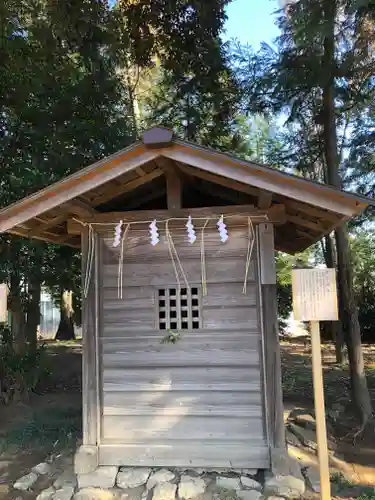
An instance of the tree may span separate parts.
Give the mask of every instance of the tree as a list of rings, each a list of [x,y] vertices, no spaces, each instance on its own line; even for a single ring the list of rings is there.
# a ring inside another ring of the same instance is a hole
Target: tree
[[[131,141],[128,131],[125,100],[121,81],[117,74],[115,61],[108,54],[107,48],[111,41],[108,30],[110,15],[106,1],[84,2],[65,2],[16,0],[1,5],[0,50],[1,54],[0,77],[2,92],[0,119],[1,189],[0,204],[4,206],[31,193],[124,146]],[[10,287],[10,306],[12,311],[14,336],[19,349],[36,346],[36,331],[39,320],[40,289],[46,278],[45,270],[48,259],[59,269],[72,267],[56,252],[50,250],[51,246],[11,237],[3,237],[7,256],[5,274]],[[62,277],[55,273],[57,287]]]
[[[145,114],[145,94],[152,90],[156,81],[163,89],[174,100],[180,81],[192,79],[184,89],[184,96],[198,96],[198,103],[210,102],[196,122],[189,115],[189,136],[200,137],[206,142],[227,140],[226,131],[230,128],[233,101],[231,76],[219,36],[225,19],[224,7],[230,0],[172,0],[157,0],[152,2],[119,0],[114,4],[105,0],[82,1],[70,0],[59,2],[55,0],[13,0],[0,4],[0,83],[2,91],[0,99],[0,206],[5,206],[127,145],[135,139],[143,123],[138,108]],[[0,273],[10,287],[10,308],[12,312],[12,347],[20,351],[37,349],[36,332],[40,316],[39,304],[41,287],[48,287],[62,311],[57,337],[69,338],[74,335],[72,318],[79,323],[80,306],[78,253],[54,245],[31,242],[21,238],[0,235],[2,263]],[[182,98],[175,108],[176,114],[187,111]]]
[[[348,177],[343,169],[353,135],[352,126],[355,120],[363,119],[374,96],[373,78],[375,62],[371,32],[373,21],[371,10],[364,5],[344,0],[299,0],[289,4],[279,15],[279,23],[282,33],[278,41],[277,52],[265,45],[257,55],[250,51],[237,51],[235,60],[247,105],[247,112],[282,113],[286,118],[288,142],[294,145],[286,155],[287,159],[309,176],[340,188],[344,186]],[[340,316],[346,335],[350,365],[352,397],[363,425],[372,411],[364,370],[357,308],[352,290],[351,266],[347,232],[345,228],[336,231],[336,248],[340,301]],[[299,160],[295,158],[297,151]]]
[[[352,392],[352,396],[359,414],[363,427],[372,413],[372,406],[364,370],[364,364],[361,343],[361,335],[357,308],[353,288],[353,280],[351,259],[347,229],[342,227],[335,230],[336,241],[337,263],[340,297],[341,322],[347,326],[347,344],[348,350]],[[338,153],[337,134],[336,101],[338,95],[336,81],[339,77],[337,70],[338,63],[335,27],[336,20],[339,14],[338,5],[335,1],[325,0],[323,6],[325,29],[323,33],[323,50],[322,66],[326,76],[323,85],[322,107],[321,109],[324,141],[328,183],[337,188],[342,189],[342,180],[339,169],[340,158]],[[349,74],[354,70],[351,64]]]
[[[80,324],[80,313],[81,303],[75,299],[81,296],[81,257],[79,252],[72,248],[54,245],[49,245],[43,268],[43,281],[44,285],[52,297],[56,305],[60,310],[60,320],[57,331],[55,336],[56,340],[71,340],[75,338],[74,324]]]
[[[195,1],[187,3],[181,0],[169,1],[161,0],[149,9],[144,9],[150,11],[142,22],[143,30],[154,35],[153,51],[157,57],[158,71],[153,74],[154,79],[148,97],[143,99],[144,121],[145,125],[163,124],[173,128],[179,137],[216,147],[222,147],[229,136],[235,117],[237,101],[237,90],[220,36],[225,20],[224,8],[228,0]],[[136,3],[131,17],[138,19],[140,6]]]
[[[0,146],[1,188],[0,205],[4,206],[49,184],[123,147],[135,139],[139,128],[135,111],[135,90],[139,89],[138,75],[153,75],[156,60],[162,61],[162,74],[177,74],[185,66],[194,74],[202,67],[199,82],[207,87],[217,72],[209,70],[208,58],[215,55],[218,65],[222,65],[221,45],[218,36],[223,24],[225,0],[187,2],[183,0],[150,2],[121,0],[110,6],[106,0],[88,2],[44,0],[15,0],[0,5],[0,81],[2,92],[0,103]],[[35,245],[15,237],[5,237],[5,251],[7,255],[5,274],[10,285],[14,332],[20,346],[29,340],[35,345],[36,326],[39,316],[38,307],[40,286],[47,283],[61,303],[65,293],[75,289],[76,276],[73,272],[66,276],[51,273],[51,267],[62,269],[68,267],[64,256],[51,245]],[[26,331],[34,332],[26,338]]]
[[[363,339],[367,341],[373,341],[373,331],[375,323],[375,235],[373,229],[365,228],[367,229],[357,229],[353,234],[350,240],[353,258],[354,289],[357,301],[360,305],[359,310],[359,318]]]

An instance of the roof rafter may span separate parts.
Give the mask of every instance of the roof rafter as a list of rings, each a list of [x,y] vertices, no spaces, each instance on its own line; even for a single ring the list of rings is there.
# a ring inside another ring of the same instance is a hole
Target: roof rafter
[[[161,169],[157,168],[149,173],[130,181],[117,186],[108,190],[108,192],[94,199],[94,205],[99,206],[121,195],[131,191],[144,184],[150,182],[155,179],[163,175],[164,173]]]
[[[366,205],[360,202],[357,198],[330,187],[313,183],[302,178],[295,177],[270,168],[255,164],[251,167],[251,163],[237,160],[227,155],[196,146],[189,146],[181,141],[177,141],[174,145],[163,150],[163,155],[176,161],[189,164],[194,167],[256,188],[278,193],[304,203],[308,203],[348,216],[353,216],[353,212],[360,213]]]

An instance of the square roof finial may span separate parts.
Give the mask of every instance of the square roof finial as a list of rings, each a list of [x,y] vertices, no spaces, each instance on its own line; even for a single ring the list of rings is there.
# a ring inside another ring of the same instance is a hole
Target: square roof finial
[[[173,131],[169,129],[162,127],[154,127],[144,132],[142,136],[143,143],[148,147],[161,147],[168,146],[172,141],[173,135]]]

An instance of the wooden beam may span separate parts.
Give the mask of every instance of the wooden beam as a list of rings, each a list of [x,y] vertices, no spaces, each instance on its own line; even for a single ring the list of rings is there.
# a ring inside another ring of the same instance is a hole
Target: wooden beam
[[[258,208],[262,209],[266,209],[270,207],[272,203],[273,195],[273,193],[264,191],[260,191],[258,197]]]
[[[99,333],[97,319],[99,315],[97,295],[98,293],[98,268],[99,270],[98,260],[100,257],[100,242],[97,234],[94,234],[94,262],[92,263],[86,298],[84,296],[82,302],[83,307],[82,316],[82,335],[83,339],[82,360],[82,398],[83,430],[83,445],[91,445],[95,446],[98,444],[97,433],[99,424],[98,417],[98,413],[99,397],[97,387],[99,374],[97,372],[97,357],[99,354],[97,350],[97,340]],[[87,226],[82,234],[82,289],[84,289],[87,269],[90,268],[89,259],[90,236]]]
[[[178,162],[179,167],[187,174],[193,176],[237,190],[258,198],[261,194],[261,190],[220,176],[191,167],[183,163]],[[282,201],[286,209],[291,208],[297,211],[304,212],[315,217],[325,218],[330,221],[335,222],[335,226],[340,224],[343,219],[338,216],[337,214],[305,204],[301,202],[295,201],[289,198],[275,194],[274,197],[277,200]],[[316,223],[307,221],[308,226],[302,226],[301,221],[298,222],[301,227],[307,227],[320,233],[314,240],[310,238],[311,244],[322,236],[322,232],[327,233],[328,229],[323,226],[317,227]],[[295,253],[301,250],[296,247],[292,249],[290,243],[281,249],[279,244],[279,249],[288,253]],[[293,223],[297,223],[297,219],[293,219]],[[306,218],[301,220],[306,224]],[[292,218],[297,216],[292,216]]]
[[[294,224],[314,230],[320,232],[318,233],[326,232],[328,228],[321,223],[314,222],[303,218],[303,217],[287,214],[286,216],[288,221],[292,222]]]
[[[81,217],[91,217],[95,216],[96,213],[98,213],[92,206],[78,199],[74,199],[69,201],[69,203],[63,204],[62,207],[64,209],[71,213],[75,214]]]
[[[296,234],[304,238],[309,240],[310,241],[315,242],[316,238],[316,235],[311,235],[313,234],[306,232],[308,231],[303,231],[299,229],[297,229],[296,232]]]
[[[28,230],[29,235],[35,237],[41,234],[45,231],[49,229],[59,225],[66,221],[68,219],[68,215],[67,214],[63,214],[63,215],[56,216],[51,219],[47,221],[44,221]]]
[[[69,246],[73,248],[81,248],[81,243],[79,239],[77,239],[77,236],[75,236],[67,234],[63,237],[60,238],[60,240],[59,244],[62,246]]]
[[[46,212],[106,183],[152,160],[161,154],[157,151],[151,150],[147,150],[144,145],[136,144],[130,147],[100,161],[24,199],[0,211],[0,233],[5,232],[14,227],[42,213]]]
[[[181,180],[177,173],[170,171],[172,172],[167,172],[166,176],[167,196],[167,204],[168,210],[176,210],[182,208],[182,189]]]
[[[130,211],[139,209],[139,207],[145,203],[146,203],[155,199],[161,197],[166,194],[165,188],[161,190],[153,190],[145,195],[136,197],[135,199],[130,201],[131,202],[126,201],[126,208]]]
[[[258,233],[260,249],[259,259],[260,273],[261,284],[276,284],[275,250],[274,245],[274,228],[272,223],[263,223],[258,225]]]
[[[155,162],[158,166],[165,174],[166,179],[167,195],[167,208],[173,210],[182,208],[182,185],[180,173],[181,173],[176,164],[176,163],[164,157],[155,158]]]
[[[63,205],[60,207],[64,210],[65,209],[66,213],[56,216],[49,220],[43,221],[39,224],[35,226],[28,229],[27,234],[28,236],[36,239],[38,236],[42,236],[48,234],[48,229],[58,226],[63,223],[69,218],[69,214],[74,214],[86,218],[94,216],[97,212],[95,209],[86,203],[78,199],[70,200],[69,204]],[[57,243],[62,242],[61,237],[57,236]],[[36,217],[34,220],[39,218]]]
[[[61,208],[66,210],[66,213],[54,217],[46,221],[42,221],[37,225],[28,229],[27,230],[27,236],[38,240],[37,236],[42,236],[45,241],[45,236],[48,235],[48,229],[52,228],[61,224],[65,222],[69,217],[69,212],[85,218],[94,216],[97,212],[96,210],[86,203],[78,199],[74,199],[68,205],[62,205]],[[56,241],[54,241],[54,234],[51,242],[64,243],[64,239],[61,238],[61,236],[56,236]],[[70,239],[65,236],[65,239]],[[35,219],[40,219],[36,217]]]
[[[287,224],[281,227],[275,227],[275,246],[277,250],[293,255],[297,253],[311,245],[310,240],[307,244],[306,238],[300,236],[296,234],[296,228]]]
[[[240,191],[249,195],[257,197],[259,196],[259,190],[228,178],[220,176],[191,167],[182,163],[178,162],[178,164],[182,171],[189,175],[194,176],[199,178],[231,189]]]
[[[82,222],[98,222],[111,224],[119,220],[123,220],[127,222],[146,221],[156,219],[161,220],[165,220],[169,218],[186,218],[190,215],[194,218],[210,217],[214,218],[222,215],[244,217],[257,217],[259,220],[253,219],[254,224],[265,221],[281,224],[285,223],[285,209],[283,205],[273,205],[269,210],[260,210],[251,205],[231,205],[229,206],[194,208],[175,210],[147,210],[123,212],[98,213],[94,219],[82,219]],[[68,234],[77,234],[81,233],[83,226],[79,222],[72,220],[68,220]],[[98,230],[101,230],[99,225]]]
[[[277,193],[284,196],[343,215],[352,217],[365,209],[369,204],[348,194],[324,185],[320,185],[304,179],[289,175],[271,168],[254,163],[243,161],[224,154],[189,145],[177,141],[172,146],[163,150],[162,155],[179,162],[187,164],[207,172],[225,177],[259,189]]]
[[[281,367],[277,306],[276,277],[274,257],[274,246],[273,229],[272,224],[266,223],[259,225],[257,229],[258,239],[258,259],[260,263],[263,259],[263,264],[259,266],[260,282],[260,287],[262,314],[263,346],[265,357],[265,369],[264,374],[265,378],[267,418],[267,424],[270,443],[271,448],[286,448],[283,406]]]
[[[146,173],[143,169],[144,168],[138,167],[135,169],[137,173],[139,176],[143,176],[147,174]]]
[[[30,238],[50,243],[58,244],[62,244],[75,247],[78,245],[73,245],[69,243],[61,242],[61,235],[55,235],[52,233],[46,233],[42,232],[34,235],[29,233],[29,230],[23,229],[19,227],[16,227],[9,230],[9,233],[18,236],[24,237],[30,239]]]
[[[270,208],[265,210],[261,210],[261,212],[263,211],[267,213],[268,215],[268,221],[273,224],[276,225],[280,225],[285,224],[286,220],[286,214],[284,205],[280,204],[273,204]]]
[[[148,174],[144,175],[126,183],[116,186],[112,188],[108,189],[108,192],[97,197],[93,200],[96,207],[107,202],[121,195],[131,191],[144,184],[150,182],[164,174],[161,169],[158,168],[153,170]]]
[[[180,170],[178,167],[177,163],[170,159],[165,157],[160,156],[154,159],[154,161],[159,168],[165,173],[170,172],[179,172]]]
[[[198,181],[194,186],[197,190],[204,194],[208,194],[236,204],[236,205],[241,204],[245,204],[250,202],[245,193],[240,192],[226,189],[219,185],[213,186],[206,184],[202,184]]]
[[[274,195],[275,200],[277,200],[284,204],[286,208],[286,210],[291,209],[295,211],[305,213],[314,217],[329,220],[333,222],[338,222],[341,220],[339,216],[332,212],[314,207],[300,202],[294,201],[288,198],[282,196]]]

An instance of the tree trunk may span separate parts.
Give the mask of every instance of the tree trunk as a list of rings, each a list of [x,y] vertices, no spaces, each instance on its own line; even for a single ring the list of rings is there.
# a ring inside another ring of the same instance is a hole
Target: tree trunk
[[[133,133],[134,141],[138,136],[138,121],[135,107],[136,107],[135,97],[136,83],[133,83],[131,75],[131,66],[129,62],[127,57],[125,57],[124,60],[125,74],[126,84],[128,92],[129,100],[129,113],[132,121],[133,129]]]
[[[330,322],[330,325],[332,333],[332,337],[335,343],[335,349],[336,363],[341,365],[345,362],[344,349],[344,336],[342,327],[343,323],[342,321],[336,322]],[[335,255],[335,251],[332,239],[330,235],[325,237],[326,246],[325,244],[325,259],[327,268],[336,268],[337,260]],[[339,303],[341,303],[341,298],[339,295]],[[338,310],[342,310],[341,305]]]
[[[347,325],[346,343],[348,348],[349,364],[351,383],[352,399],[360,418],[361,424],[365,424],[372,413],[372,407],[365,374],[358,313],[354,297],[349,244],[346,228],[340,228],[335,231],[338,271],[338,280],[340,297],[341,315],[344,320],[343,325]],[[326,35],[324,41],[324,69],[327,77],[323,90],[323,114],[324,118],[323,133],[327,170],[328,183],[341,190],[342,184],[339,169],[339,162],[337,142],[337,128],[335,110],[335,70],[336,66],[335,53],[335,20],[337,13],[335,0],[325,0],[324,10],[326,29]]]
[[[73,292],[72,301],[72,305],[74,313],[73,314],[73,320],[75,326],[80,327],[82,326],[82,299],[80,294],[74,293]]]
[[[372,405],[368,389],[365,371],[362,348],[360,327],[358,317],[358,311],[354,295],[349,243],[346,228],[341,228],[336,231],[336,239],[338,259],[338,269],[342,308],[342,314],[347,330],[346,340],[348,351],[351,384],[352,398],[363,426],[372,414]]]
[[[25,349],[26,345],[25,326],[25,315],[22,306],[20,290],[20,277],[13,270],[10,279],[10,288],[8,302],[9,311],[11,312],[11,327],[14,349],[18,353],[22,353]]]
[[[37,341],[38,327],[40,323],[40,308],[41,288],[41,284],[39,278],[35,276],[31,276],[29,280],[28,287],[29,302],[28,307],[26,327],[26,334],[30,349],[35,351],[37,346]]]
[[[60,316],[60,320],[57,332],[54,340],[75,340],[74,324],[73,319],[72,296],[72,292],[64,290],[61,294]]]

